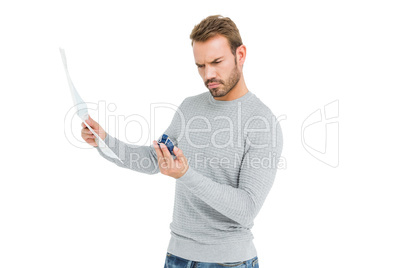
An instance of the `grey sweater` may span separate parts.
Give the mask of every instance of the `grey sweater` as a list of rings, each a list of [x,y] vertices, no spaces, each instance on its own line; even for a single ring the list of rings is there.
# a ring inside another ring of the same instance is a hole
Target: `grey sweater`
[[[168,135],[174,144],[181,149],[189,164],[189,168],[183,176],[175,180],[175,195],[173,219],[170,225],[171,237],[167,251],[182,258],[202,262],[231,262],[247,260],[258,255],[252,240],[254,237],[251,230],[254,224],[254,220],[261,208],[273,184],[279,159],[281,155],[283,142],[281,128],[277,119],[266,105],[252,92],[248,91],[244,96],[231,101],[217,101],[207,92],[185,98],[175,113],[171,123],[164,133]],[[140,146],[127,144],[107,134],[105,140],[109,146],[124,163],[109,157],[96,147],[101,156],[121,167],[148,174],[157,174],[159,170],[156,153],[152,144],[148,146]]]

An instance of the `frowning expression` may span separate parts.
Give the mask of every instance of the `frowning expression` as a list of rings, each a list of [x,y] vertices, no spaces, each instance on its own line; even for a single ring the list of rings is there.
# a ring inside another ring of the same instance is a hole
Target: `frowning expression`
[[[241,70],[237,62],[236,57],[232,54],[228,40],[223,36],[218,34],[203,42],[197,41],[193,43],[193,51],[196,65],[199,73],[205,85],[209,90],[213,97],[221,97],[225,95],[236,86],[241,77]]]

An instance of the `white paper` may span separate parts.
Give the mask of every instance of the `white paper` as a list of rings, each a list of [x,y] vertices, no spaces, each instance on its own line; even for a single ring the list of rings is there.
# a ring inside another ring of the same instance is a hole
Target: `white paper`
[[[124,163],[119,158],[106,144],[90,126],[84,121],[88,119],[88,111],[86,103],[84,102],[78,93],[73,84],[67,68],[67,62],[65,54],[64,49],[60,48],[60,51],[64,67],[66,73],[69,86],[74,105],[77,107],[77,114],[88,128],[95,136],[95,141],[98,145],[102,152],[109,157],[117,159],[122,163]]]

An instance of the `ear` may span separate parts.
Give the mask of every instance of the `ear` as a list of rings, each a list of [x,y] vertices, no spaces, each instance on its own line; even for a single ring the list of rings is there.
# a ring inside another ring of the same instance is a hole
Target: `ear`
[[[246,58],[246,46],[244,45],[242,45],[238,47],[236,51],[237,60],[239,65],[242,66],[243,66]]]

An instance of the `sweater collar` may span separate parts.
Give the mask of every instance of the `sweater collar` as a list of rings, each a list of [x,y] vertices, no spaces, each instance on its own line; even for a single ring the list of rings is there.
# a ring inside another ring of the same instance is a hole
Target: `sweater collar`
[[[236,99],[229,101],[223,101],[214,99],[212,95],[210,93],[208,97],[211,104],[215,105],[224,106],[229,106],[234,105],[240,102],[242,102],[248,99],[252,96],[254,95],[249,89],[248,92],[242,96]]]

